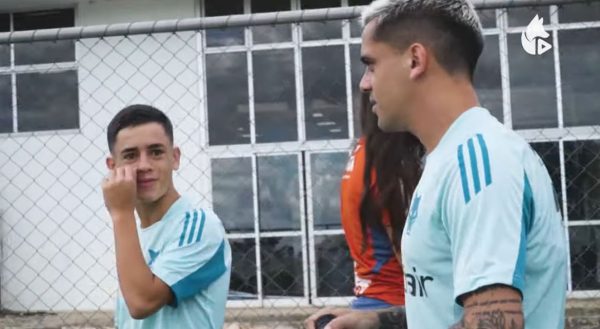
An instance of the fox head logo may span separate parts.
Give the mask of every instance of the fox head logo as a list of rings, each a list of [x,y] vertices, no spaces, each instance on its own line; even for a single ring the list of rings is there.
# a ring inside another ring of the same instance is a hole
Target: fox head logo
[[[552,45],[544,40],[550,36],[548,32],[544,28],[543,23],[543,19],[536,15],[529,24],[526,29],[521,36],[521,41],[523,49],[530,55],[541,55],[552,48]]]

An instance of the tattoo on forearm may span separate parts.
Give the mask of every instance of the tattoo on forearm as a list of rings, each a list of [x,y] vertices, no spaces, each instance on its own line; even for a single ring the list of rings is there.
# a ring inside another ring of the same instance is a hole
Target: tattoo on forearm
[[[380,325],[379,329],[407,329],[408,327],[406,317],[405,309],[402,307],[396,307],[385,311],[383,311],[378,314],[379,318]]]
[[[510,304],[514,304],[518,305],[522,301],[515,299],[509,299],[505,300],[495,300],[483,302],[474,302],[464,306],[465,309],[467,309],[475,307],[484,307],[494,305],[500,305],[505,304],[503,305]]]
[[[454,325],[450,329],[523,329],[523,314],[520,308],[521,301],[508,299],[509,300],[499,300],[476,303],[465,305],[465,311],[471,309],[470,314]],[[502,305],[502,309],[489,310],[489,306],[498,306]],[[471,310],[476,307],[478,308],[483,307],[488,308],[485,310]],[[512,309],[505,309],[510,305],[519,306]]]

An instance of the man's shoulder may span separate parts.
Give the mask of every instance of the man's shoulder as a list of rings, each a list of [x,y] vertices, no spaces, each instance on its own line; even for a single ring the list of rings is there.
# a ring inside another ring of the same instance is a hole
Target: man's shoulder
[[[202,203],[191,198],[182,196],[177,202],[177,207],[169,211],[165,218],[169,223],[171,225],[185,225],[186,222],[190,223],[191,222],[200,220],[211,224],[217,223],[221,223],[221,221],[215,212],[211,209],[201,204]]]
[[[435,157],[433,166],[432,175],[435,179],[431,181],[430,187],[434,189],[440,189],[444,191],[453,190],[460,194],[467,204],[482,192],[494,190],[508,183],[507,178],[519,178],[523,176],[524,165],[532,159],[530,155],[534,153],[528,143],[521,136],[497,122],[483,122],[478,126],[470,126],[465,128],[459,133],[454,134],[453,139],[446,142],[444,153]],[[493,185],[496,188],[490,189]]]

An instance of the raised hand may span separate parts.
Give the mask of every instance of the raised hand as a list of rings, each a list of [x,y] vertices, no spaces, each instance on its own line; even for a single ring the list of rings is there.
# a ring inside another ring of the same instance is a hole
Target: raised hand
[[[122,167],[117,167],[111,170],[107,178],[103,181],[102,186],[103,194],[106,208],[113,218],[118,215],[129,214],[134,212],[136,200],[136,169],[130,166],[124,166]]]

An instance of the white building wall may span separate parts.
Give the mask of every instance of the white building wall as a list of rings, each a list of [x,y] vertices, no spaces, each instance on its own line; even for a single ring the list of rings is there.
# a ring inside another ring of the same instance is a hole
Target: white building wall
[[[119,0],[117,1],[95,1],[83,2],[78,5],[77,20],[77,25],[100,25],[118,23],[124,23],[144,21],[151,21],[167,19],[197,17],[199,12],[199,0]]]

